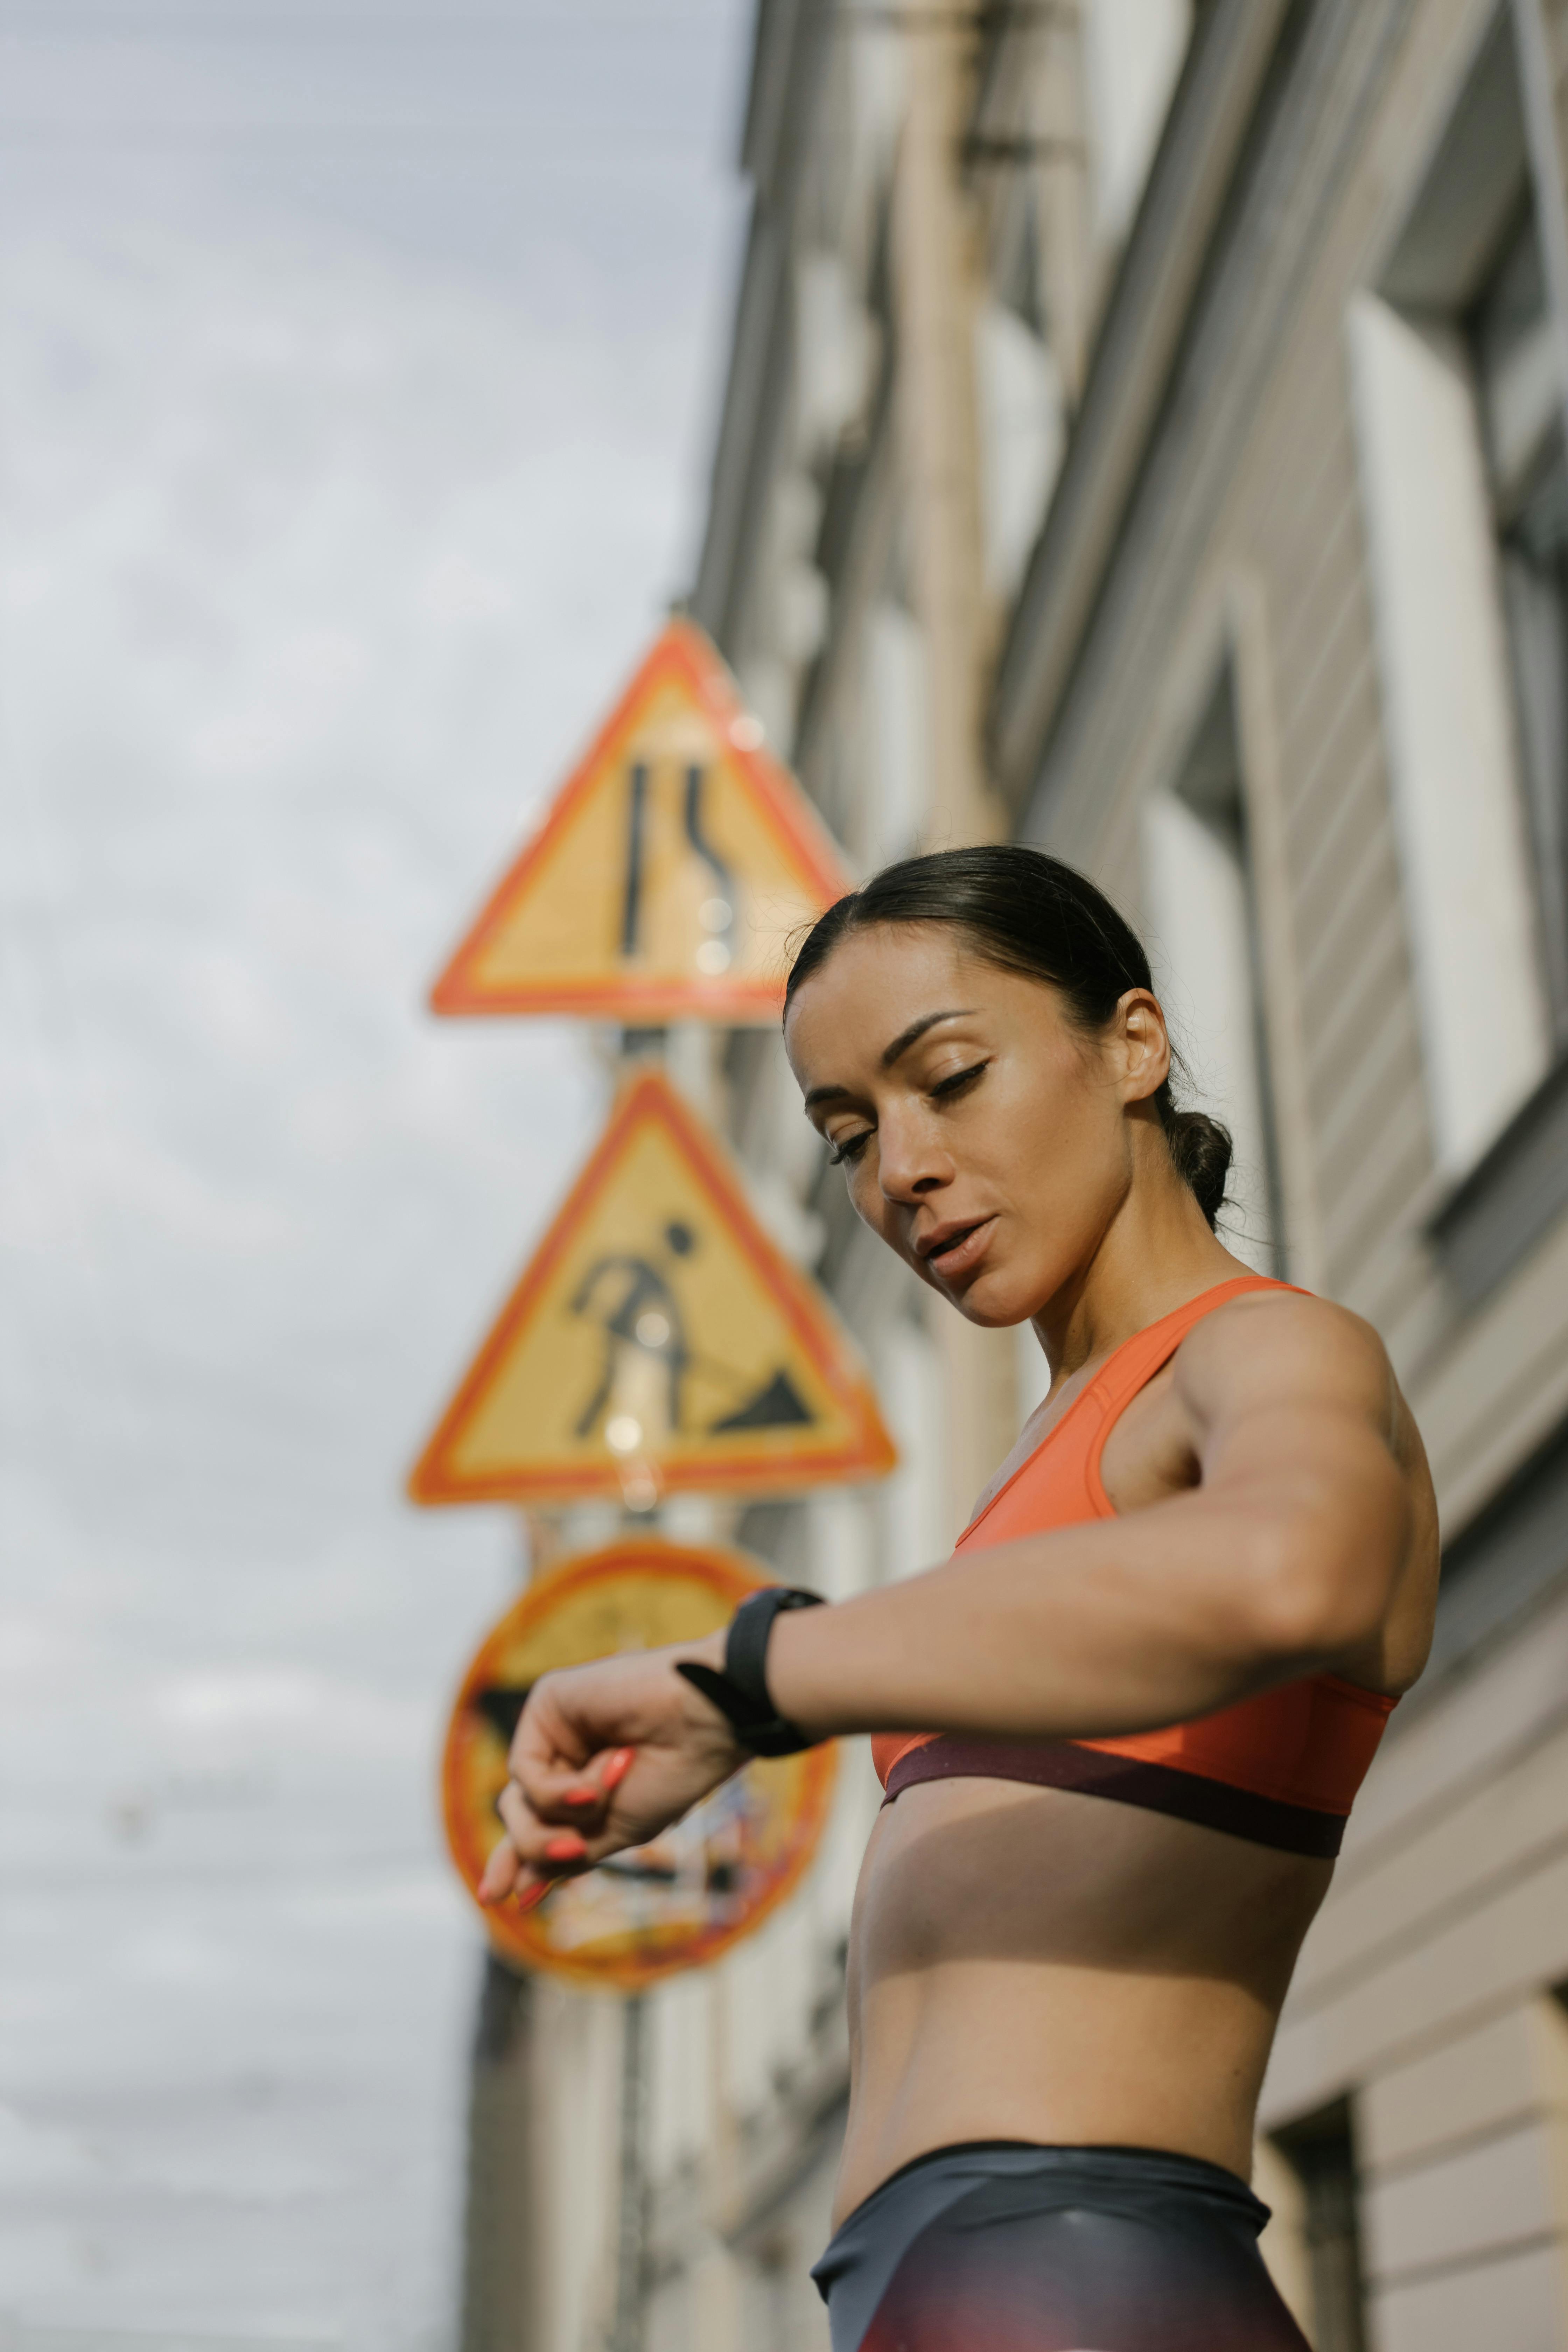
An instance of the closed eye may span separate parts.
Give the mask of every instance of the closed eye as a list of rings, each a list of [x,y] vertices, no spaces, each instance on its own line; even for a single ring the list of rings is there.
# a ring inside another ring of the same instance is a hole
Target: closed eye
[[[933,1101],[950,1098],[961,1093],[981,1076],[989,1066],[988,1060],[984,1060],[936,1082],[928,1090]],[[829,1145],[829,1164],[835,1166],[852,1164],[858,1159],[874,1130],[867,1129]]]
[[[829,1146],[828,1160],[830,1165],[835,1167],[854,1162],[859,1156],[873,1131],[867,1129]]]

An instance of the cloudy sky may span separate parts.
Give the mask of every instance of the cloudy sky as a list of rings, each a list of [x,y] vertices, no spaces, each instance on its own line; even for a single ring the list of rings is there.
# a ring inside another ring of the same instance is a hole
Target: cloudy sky
[[[398,1499],[402,1471],[595,1124],[600,1082],[578,1039],[553,1024],[434,1024],[420,994],[452,936],[690,567],[742,209],[732,165],[749,6],[731,0],[0,0],[0,2342],[163,2346],[194,2338],[437,2352],[448,2341],[477,1933],[440,1853],[432,1779],[445,1706],[466,1654],[515,1584],[515,1536],[500,1512],[414,1514]]]

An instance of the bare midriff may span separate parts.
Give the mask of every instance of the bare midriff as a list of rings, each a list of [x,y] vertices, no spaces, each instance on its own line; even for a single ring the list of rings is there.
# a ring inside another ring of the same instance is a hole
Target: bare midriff
[[[857,1896],[848,1964],[853,2093],[835,2209],[839,2220],[900,2166],[932,2148],[973,2139],[1144,2146],[1205,2158],[1247,2179],[1251,2168],[1253,2116],[1275,2029],[1300,1946],[1331,1880],[1332,1865],[1097,1796],[1005,1780],[969,1778],[910,1787],[880,1814],[868,1847]]]

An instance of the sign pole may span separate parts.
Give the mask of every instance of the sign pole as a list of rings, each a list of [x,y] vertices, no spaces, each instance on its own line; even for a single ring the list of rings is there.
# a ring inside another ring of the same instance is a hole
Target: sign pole
[[[536,2162],[537,2029],[535,1982],[493,1952],[487,1954],[470,2066],[467,2189],[464,2223],[459,2352],[539,2352],[543,2340],[540,2295],[540,2200]]]
[[[645,2174],[644,2144],[647,2091],[647,1995],[637,1992],[623,2001],[623,2020],[616,2312],[608,2352],[642,2352],[644,2335],[647,2206],[647,2187]]]
[[[637,1991],[623,2000],[616,2232],[616,2296],[610,2352],[643,2352],[646,2309],[647,2251],[649,2192],[643,2156],[647,2096],[647,1995]],[[663,1069],[668,1059],[668,1031],[662,1026],[647,1030],[621,1029],[616,1076],[622,1082],[639,1062]],[[636,1513],[623,1496],[623,1525],[661,1529],[663,1513],[657,1500],[650,1510]]]
[[[751,1582],[756,1565],[660,1542],[672,1494],[739,1498],[883,1475],[896,1460],[868,1373],[824,1297],[758,1223],[742,1175],[708,1129],[721,1094],[714,1030],[776,1023],[785,940],[851,887],[837,845],[799,785],[766,751],[763,730],[710,642],[679,615],[661,634],[435,983],[432,1008],[443,1015],[568,1015],[616,1024],[603,1043],[619,1085],[609,1125],[443,1416],[408,1483],[416,1502],[521,1504],[533,1520],[535,1572],[572,1545],[574,1507],[619,1505],[622,1550],[652,1549],[619,1601],[633,1643],[680,1633],[664,1620],[678,1600],[710,1630]],[[566,1886],[541,1917],[489,1916],[493,1958],[475,2074],[464,2352],[524,2352],[548,2300],[538,2275],[557,2255],[538,2233],[535,2107],[561,2095],[552,2069],[536,2075],[533,1968],[624,1994],[614,2316],[606,2315],[605,2352],[643,2352],[651,2213],[647,2143],[650,2028],[643,1983],[725,1948],[787,1895],[816,1843],[833,1782],[830,1757],[763,1772],[702,1827],[670,1832],[672,1860],[602,1883],[573,1934],[552,1941],[552,1920],[588,1898]],[[495,1835],[494,1804],[519,1707],[563,1641],[574,1656],[603,1654],[602,1627],[534,1623],[524,1600],[487,1639],[455,1711],[442,1776],[449,1840],[471,1893]],[[594,1563],[579,1559],[544,1580],[560,1611]]]

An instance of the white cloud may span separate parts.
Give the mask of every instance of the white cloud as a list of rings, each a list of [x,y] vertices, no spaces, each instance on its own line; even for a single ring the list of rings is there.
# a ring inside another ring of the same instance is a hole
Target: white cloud
[[[1,1810],[0,2113],[0,2308],[41,2327],[304,2335],[361,2352],[433,2352],[450,2339],[476,1929],[442,1854],[433,1777],[445,1714],[468,1650],[511,1590],[517,1537],[505,1513],[415,1515],[399,1498],[404,1465],[592,1135],[603,1082],[564,1025],[435,1024],[421,1008],[431,972],[683,577],[721,282],[721,179],[689,155],[728,152],[713,35],[742,11],[721,0],[683,29],[586,43],[571,9],[543,24],[524,60],[567,145],[626,141],[649,108],[673,128],[665,167],[541,178],[527,156],[318,162],[300,149],[136,147],[136,121],[221,115],[239,75],[254,117],[293,104],[304,51],[27,45],[7,113],[105,122],[95,138],[0,156],[0,1543]],[[369,43],[310,63],[341,108],[474,104],[498,63],[424,47]]]

